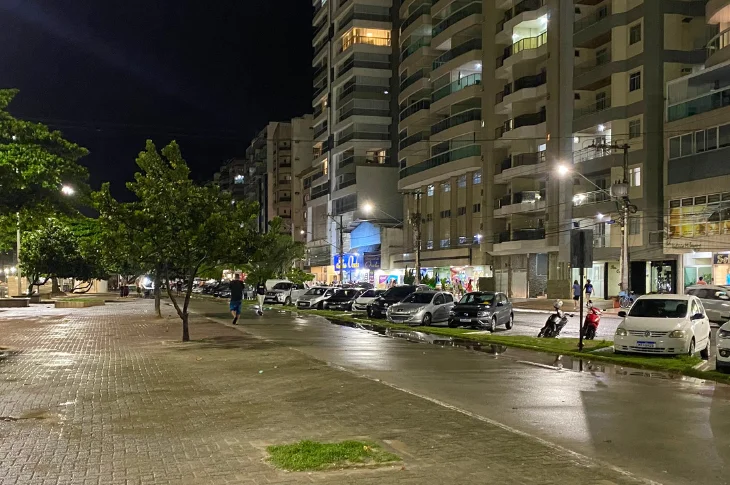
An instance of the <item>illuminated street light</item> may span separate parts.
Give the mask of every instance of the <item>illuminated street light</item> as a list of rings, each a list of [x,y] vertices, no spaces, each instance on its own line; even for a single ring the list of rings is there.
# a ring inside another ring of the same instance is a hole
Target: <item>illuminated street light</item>
[[[63,185],[65,186],[62,186],[61,191],[63,195],[70,196],[75,194],[75,189],[72,187],[67,185]]]
[[[368,214],[372,213],[374,209],[374,205],[368,202],[363,205],[363,211]]]

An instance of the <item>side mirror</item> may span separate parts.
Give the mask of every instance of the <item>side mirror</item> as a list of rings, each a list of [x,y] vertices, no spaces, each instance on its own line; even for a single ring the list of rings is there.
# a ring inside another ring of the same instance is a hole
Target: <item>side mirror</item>
[[[704,317],[705,316],[701,313],[695,313],[691,318],[691,320],[702,320]]]
[[[625,311],[620,311],[619,313],[618,311],[618,316],[623,318],[627,317],[627,312]]]
[[[498,302],[496,306],[501,307],[505,306],[504,305],[504,303],[502,302]]]

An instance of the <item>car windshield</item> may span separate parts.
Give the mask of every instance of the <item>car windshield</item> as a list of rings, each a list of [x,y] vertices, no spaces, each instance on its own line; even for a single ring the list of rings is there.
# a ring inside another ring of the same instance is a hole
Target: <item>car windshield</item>
[[[682,318],[686,317],[687,313],[688,300],[678,299],[639,299],[633,305],[629,313],[629,317],[658,318]]]
[[[278,290],[287,290],[289,289],[291,284],[289,283],[288,283],[280,282],[282,283],[278,283],[273,286],[273,289]]]
[[[325,293],[325,296],[329,296],[333,295],[339,291],[341,291],[341,290],[334,288],[329,288],[331,289],[327,289]]]
[[[329,289],[325,288],[312,288],[306,292],[306,295],[313,295],[320,296],[324,294]]]
[[[337,295],[338,298],[351,298],[355,296],[357,294],[358,290],[352,289],[346,289],[338,292]]]
[[[411,294],[403,300],[403,303],[414,303],[425,304],[430,303],[434,295],[431,293],[416,292]]]
[[[495,295],[490,293],[489,294],[483,293],[469,293],[462,297],[462,299],[458,302],[461,304],[479,304],[492,305]]]
[[[375,290],[371,290],[368,290],[361,295],[361,297],[370,298],[375,297]]]
[[[403,298],[407,296],[412,293],[413,293],[414,289],[408,286],[402,287],[395,287],[390,289],[385,292],[383,296],[389,298]]]

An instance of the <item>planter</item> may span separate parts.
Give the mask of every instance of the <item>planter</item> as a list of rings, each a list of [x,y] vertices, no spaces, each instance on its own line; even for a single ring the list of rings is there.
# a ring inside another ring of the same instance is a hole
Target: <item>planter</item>
[[[84,308],[98,306],[104,306],[105,304],[103,300],[93,301],[86,300],[80,301],[76,301],[71,300],[67,301],[54,301],[55,308]]]
[[[30,302],[30,298],[2,298],[0,301],[0,308],[11,308],[28,307]]]

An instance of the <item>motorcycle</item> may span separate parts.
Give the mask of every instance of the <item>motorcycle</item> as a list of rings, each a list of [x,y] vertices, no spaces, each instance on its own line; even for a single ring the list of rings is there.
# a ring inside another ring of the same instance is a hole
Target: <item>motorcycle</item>
[[[555,313],[551,314],[537,336],[539,338],[557,338],[560,334],[561,330],[565,327],[568,322],[568,317],[573,315],[566,314],[560,310],[556,310]]]
[[[595,339],[601,316],[601,311],[595,307],[591,306],[588,310],[588,312],[585,318],[583,328],[583,338],[587,340],[591,340]]]

